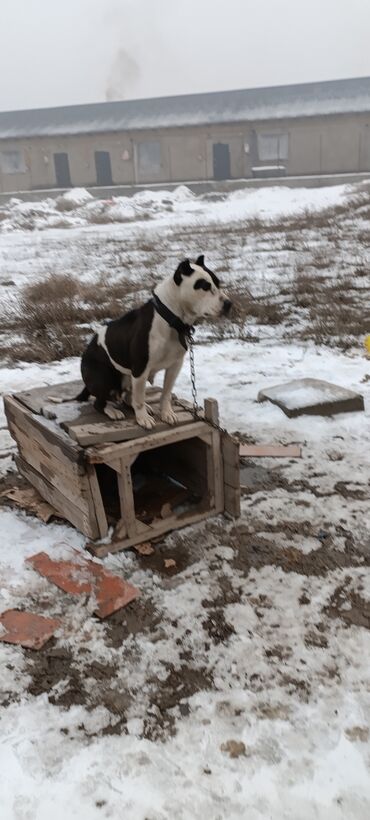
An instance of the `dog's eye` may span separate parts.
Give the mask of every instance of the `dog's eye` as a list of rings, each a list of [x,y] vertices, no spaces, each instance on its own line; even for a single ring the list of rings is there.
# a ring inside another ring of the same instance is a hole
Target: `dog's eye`
[[[211,283],[207,280],[203,278],[200,278],[195,282],[194,287],[195,290],[200,289],[207,291],[211,290]]]

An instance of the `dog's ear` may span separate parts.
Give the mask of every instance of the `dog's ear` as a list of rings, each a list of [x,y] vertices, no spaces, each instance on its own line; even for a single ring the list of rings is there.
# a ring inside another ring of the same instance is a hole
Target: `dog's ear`
[[[202,267],[204,267],[205,263],[205,258],[203,254],[201,255],[200,255],[196,261],[196,264]]]
[[[180,263],[174,275],[174,281],[177,286],[181,285],[183,275],[184,276],[189,276],[193,274],[194,270],[189,260],[190,259],[186,259]]]

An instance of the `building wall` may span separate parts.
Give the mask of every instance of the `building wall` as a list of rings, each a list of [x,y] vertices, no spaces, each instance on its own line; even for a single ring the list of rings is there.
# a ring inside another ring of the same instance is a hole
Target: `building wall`
[[[0,141],[0,151],[20,150],[24,157],[24,169],[17,173],[3,173],[0,169],[0,191],[15,191],[57,187],[53,153],[68,153],[71,182],[73,186],[93,186],[97,184],[95,151],[109,151],[113,184],[127,184],[214,179],[214,144],[228,146],[231,179],[258,176],[260,167],[268,174],[271,167],[280,166],[279,173],[290,175],[357,172],[370,170],[370,111],[368,115],[345,115],[229,125],[157,130],[115,134],[96,134],[66,137],[38,138]],[[272,141],[280,134],[288,148],[287,159],[272,158],[266,161],[259,155],[260,137],[265,135]]]

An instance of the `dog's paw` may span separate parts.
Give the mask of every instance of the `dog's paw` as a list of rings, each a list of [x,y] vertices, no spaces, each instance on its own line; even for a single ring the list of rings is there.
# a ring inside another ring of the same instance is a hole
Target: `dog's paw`
[[[125,418],[125,415],[122,410],[119,409],[115,407],[108,405],[104,408],[104,413],[112,420],[121,420]]]
[[[176,424],[178,422],[178,418],[177,415],[171,407],[167,408],[166,408],[161,411],[161,420],[165,423],[172,425]]]
[[[136,413],[136,420],[139,426],[143,427],[145,429],[152,429],[156,423],[154,417],[150,415],[146,409]]]

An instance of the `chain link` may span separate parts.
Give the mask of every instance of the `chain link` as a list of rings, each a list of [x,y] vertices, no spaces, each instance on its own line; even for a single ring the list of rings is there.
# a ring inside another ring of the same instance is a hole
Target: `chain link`
[[[193,412],[194,418],[198,418],[199,414],[199,407],[197,397],[196,379],[195,372],[194,347],[194,342],[193,337],[194,331],[190,329],[188,337],[189,351],[190,366],[191,384],[193,403]]]
[[[200,420],[204,421],[204,416],[200,414],[200,408],[198,403],[195,368],[194,349],[194,329],[191,329],[188,334],[187,337],[189,351],[190,367],[191,384],[193,404],[192,412],[195,420]],[[205,421],[221,433],[227,433],[227,430],[219,424],[209,419]],[[187,409],[189,409],[179,399],[177,399],[177,404]]]

